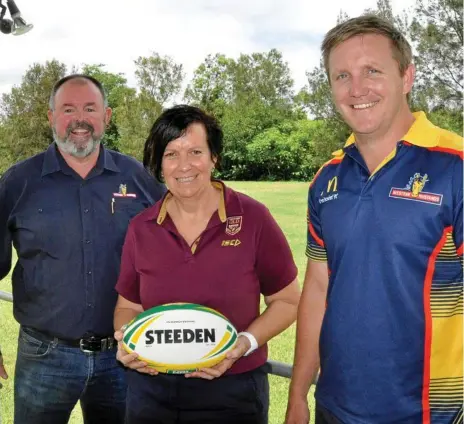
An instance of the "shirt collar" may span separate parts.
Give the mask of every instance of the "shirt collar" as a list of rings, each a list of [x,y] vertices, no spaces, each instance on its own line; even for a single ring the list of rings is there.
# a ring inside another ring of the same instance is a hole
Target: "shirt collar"
[[[414,122],[405,135],[402,140],[406,141],[416,146],[429,148],[430,147],[434,147],[438,145],[440,134],[439,128],[437,127],[428,120],[425,113],[421,111],[413,113],[415,120]],[[332,153],[335,156],[339,156],[347,148],[355,144],[355,135],[352,133],[347,140],[343,148]]]
[[[61,171],[65,173],[67,165],[57,147],[55,142],[51,143],[46,151],[42,168],[42,176]],[[116,165],[112,156],[111,152],[105,149],[103,145],[100,145],[100,152],[97,160],[96,167],[98,169],[106,169],[115,172],[120,172],[120,168]]]
[[[218,211],[219,218],[222,223],[226,222],[228,217],[243,214],[241,204],[235,192],[224,185],[223,181],[213,180],[211,185],[220,190],[220,201]],[[156,220],[159,225],[163,223],[167,215],[167,201],[173,196],[171,192],[167,191],[162,199],[153,206],[152,213],[147,214],[146,220]]]

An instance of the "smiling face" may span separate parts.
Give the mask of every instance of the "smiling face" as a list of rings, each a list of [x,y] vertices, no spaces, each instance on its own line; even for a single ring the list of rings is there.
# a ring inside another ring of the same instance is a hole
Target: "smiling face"
[[[81,79],[76,79],[64,83],[58,90],[54,98],[54,109],[48,112],[49,121],[52,128],[54,139],[61,151],[78,158],[83,158],[88,156],[97,149],[104,134],[106,125],[108,124],[111,116],[111,109],[104,106],[104,102],[103,97],[99,90],[92,82]]]
[[[341,115],[357,136],[383,136],[393,127],[401,122],[409,110],[406,95],[411,90],[414,77],[414,68],[411,64],[401,77],[398,63],[394,58],[389,39],[381,35],[375,34],[365,34],[353,37],[341,43],[332,50],[329,57],[329,72],[333,98],[336,106]]]
[[[166,184],[169,189],[174,196],[180,198],[191,198],[200,195],[211,187],[211,173],[214,168],[216,160],[211,157],[211,152],[208,146],[207,139],[207,134],[203,125],[199,123],[194,123],[188,126],[184,135],[168,143],[164,152],[162,160],[162,170]]]

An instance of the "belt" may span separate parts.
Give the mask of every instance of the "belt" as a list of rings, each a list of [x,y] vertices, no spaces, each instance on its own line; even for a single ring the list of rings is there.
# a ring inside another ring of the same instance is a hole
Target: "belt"
[[[112,349],[117,346],[117,341],[111,336],[106,337],[94,335],[85,335],[79,339],[62,339],[34,329],[29,327],[22,327],[26,334],[45,342],[53,342],[57,344],[73,347],[80,348],[80,350],[86,353],[107,351]]]

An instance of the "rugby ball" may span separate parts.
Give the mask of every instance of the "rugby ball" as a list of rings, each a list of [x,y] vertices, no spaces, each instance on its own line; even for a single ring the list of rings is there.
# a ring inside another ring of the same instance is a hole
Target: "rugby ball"
[[[196,304],[188,303],[173,303],[154,307],[141,313],[130,322],[124,332],[122,347],[129,353],[136,352],[142,360],[159,372],[171,374],[182,374],[194,371],[203,367],[212,367],[224,359],[226,355],[235,345],[237,338],[237,331],[225,316],[213,309]]]

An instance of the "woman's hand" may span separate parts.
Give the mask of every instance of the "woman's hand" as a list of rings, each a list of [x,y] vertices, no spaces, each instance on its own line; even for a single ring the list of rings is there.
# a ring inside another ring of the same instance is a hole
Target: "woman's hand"
[[[185,378],[192,378],[194,377],[212,380],[221,376],[229,369],[233,366],[232,365],[246,353],[250,347],[250,343],[248,339],[244,336],[240,336],[237,341],[233,349],[227,353],[225,358],[221,362],[214,366],[209,368],[202,368],[197,371],[191,373],[185,374]]]
[[[118,360],[126,367],[139,372],[152,375],[157,375],[158,371],[148,366],[146,362],[138,360],[138,353],[130,353],[126,352],[122,345],[123,331],[118,330],[114,333],[114,337],[118,343],[118,348],[116,358]]]

